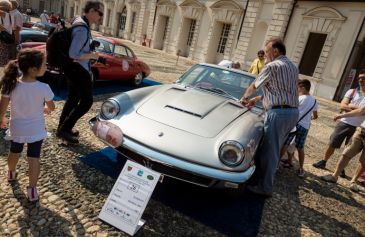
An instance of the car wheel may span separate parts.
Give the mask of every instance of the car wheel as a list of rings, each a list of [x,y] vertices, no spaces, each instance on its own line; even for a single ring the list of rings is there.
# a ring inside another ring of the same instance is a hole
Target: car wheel
[[[132,81],[133,85],[138,87],[139,86],[142,84],[144,78],[144,74],[141,72],[137,74]]]

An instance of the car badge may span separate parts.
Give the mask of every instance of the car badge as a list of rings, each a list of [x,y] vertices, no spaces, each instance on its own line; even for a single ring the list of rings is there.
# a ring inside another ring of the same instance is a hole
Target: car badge
[[[143,170],[138,170],[137,175],[141,177],[143,176]]]
[[[147,178],[149,180],[154,180],[154,177],[152,175],[148,175]]]
[[[160,137],[161,137],[165,134],[162,132],[161,132],[157,135]]]

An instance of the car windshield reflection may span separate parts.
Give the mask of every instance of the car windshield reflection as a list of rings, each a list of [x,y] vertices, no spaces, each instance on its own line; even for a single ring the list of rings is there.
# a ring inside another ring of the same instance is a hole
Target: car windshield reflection
[[[218,94],[232,99],[239,100],[242,96],[251,83],[254,81],[255,77],[253,76],[231,70],[227,70],[220,68],[213,67],[206,65],[195,65],[180,78],[176,83],[181,84],[185,86],[200,90],[206,91]],[[252,96],[256,96],[262,93],[259,92]],[[260,106],[259,104],[256,105]]]

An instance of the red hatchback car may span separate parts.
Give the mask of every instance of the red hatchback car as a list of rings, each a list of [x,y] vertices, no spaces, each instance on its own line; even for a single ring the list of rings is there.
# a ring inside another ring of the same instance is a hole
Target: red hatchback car
[[[140,86],[142,83],[144,78],[150,74],[150,69],[148,65],[142,61],[138,59],[132,50],[128,47],[118,40],[106,37],[96,37],[92,39],[98,42],[99,46],[94,49],[101,57],[105,59],[104,64],[97,62],[92,64],[93,81],[110,80],[116,80],[127,81],[131,82],[134,86]],[[34,48],[45,51],[46,47],[45,43],[36,43],[23,43],[21,48]]]

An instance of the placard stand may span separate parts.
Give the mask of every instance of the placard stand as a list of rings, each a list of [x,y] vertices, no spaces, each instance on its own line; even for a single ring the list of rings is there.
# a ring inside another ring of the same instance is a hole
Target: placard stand
[[[145,220],[140,219],[145,209],[155,187],[160,177],[160,174],[134,162],[128,160],[119,176],[100,213],[99,218],[114,226],[132,236],[144,225]]]

